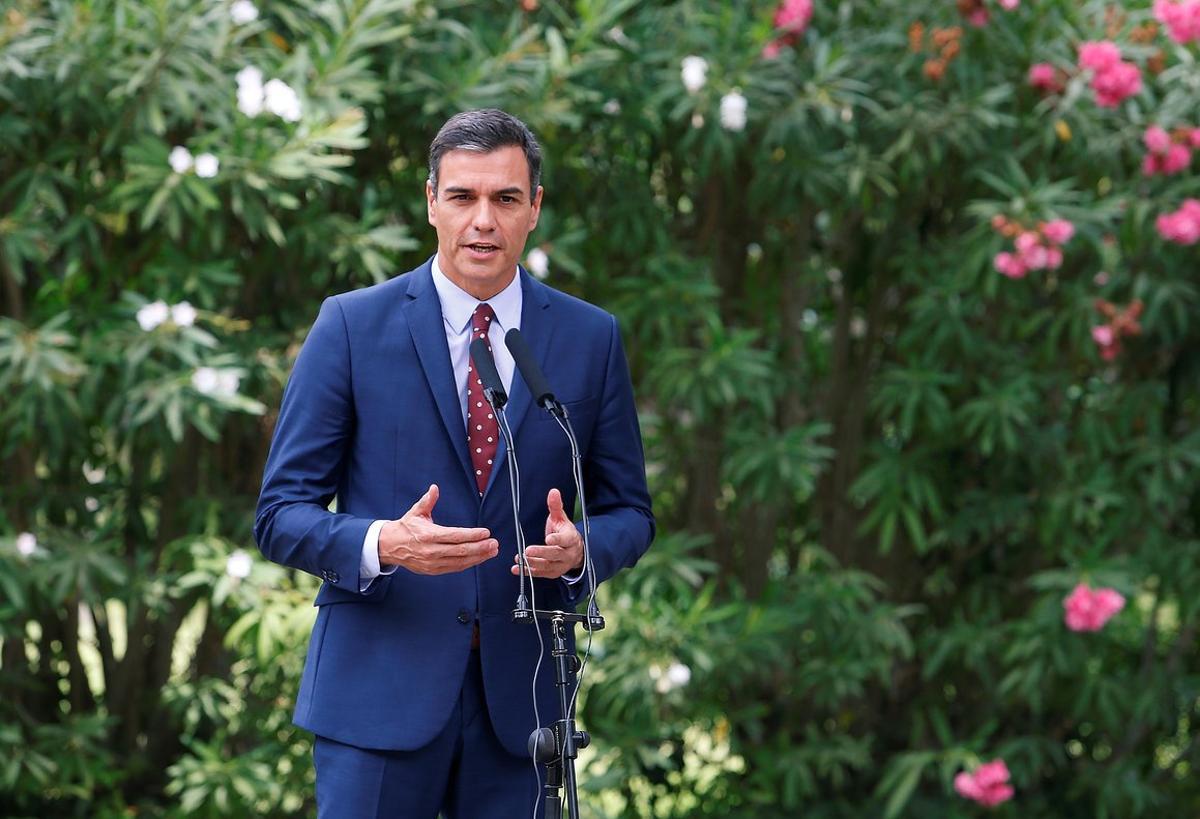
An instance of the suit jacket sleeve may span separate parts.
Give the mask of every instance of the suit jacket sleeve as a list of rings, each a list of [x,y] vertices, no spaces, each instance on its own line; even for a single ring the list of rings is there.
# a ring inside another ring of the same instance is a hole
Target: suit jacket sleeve
[[[646,481],[643,448],[629,371],[616,321],[612,320],[605,377],[599,404],[599,413],[588,451],[583,463],[584,482],[590,526],[591,555],[598,583],[610,578],[621,569],[633,566],[650,545],[656,530]],[[589,585],[586,581],[573,584],[563,583],[569,600],[573,603],[588,595]],[[582,520],[577,525],[582,530]]]
[[[351,449],[355,424],[349,341],[344,313],[334,297],[326,300],[302,348],[285,390],[264,475],[256,516],[255,537],[260,549],[269,560],[319,576],[344,590],[359,593],[359,574],[364,538],[373,520],[328,510],[343,481],[345,461]]]

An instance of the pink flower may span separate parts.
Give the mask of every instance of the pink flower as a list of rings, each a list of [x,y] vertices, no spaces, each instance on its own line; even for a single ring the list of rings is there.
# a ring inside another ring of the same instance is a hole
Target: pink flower
[[[1184,245],[1190,245],[1200,241],[1200,200],[1187,199],[1177,211],[1158,216],[1156,220],[1156,228],[1164,240]]]
[[[1029,270],[1036,270],[1048,267],[1049,258],[1048,249],[1041,245],[1037,245],[1020,254],[1020,260]]]
[[[1043,62],[1044,63],[1037,63],[1031,66],[1028,73],[1028,81],[1031,86],[1042,91],[1052,91],[1057,90],[1058,86],[1056,75],[1056,69],[1052,64]]]
[[[998,0],[999,5],[1006,11],[1012,11],[1018,8],[1020,4],[1020,0]]]
[[[774,17],[774,26],[782,32],[798,35],[803,33],[811,19],[813,12],[813,0],[783,0],[778,8]]]
[[[1099,71],[1092,77],[1091,86],[1095,94],[1097,104],[1101,107],[1115,107],[1123,100],[1141,91],[1141,79],[1140,70],[1134,63],[1119,62],[1109,68]]]
[[[1015,279],[1023,278],[1027,273],[1027,269],[1024,263],[1012,254],[1007,252],[1001,252],[995,256],[993,262],[997,271],[1010,278]]]
[[[1146,176],[1152,176],[1161,171],[1161,156],[1151,153],[1149,153],[1144,156],[1142,163],[1142,173]]]
[[[780,54],[784,46],[795,44],[806,30],[813,13],[813,0],[782,0],[775,13],[773,21],[777,36],[765,45],[761,53],[765,59],[773,59]]]
[[[1040,238],[1037,233],[1030,231],[1025,231],[1018,235],[1014,243],[1017,250],[1020,254],[1024,255],[1030,252],[1040,244]]]
[[[1191,147],[1196,148],[1200,148],[1200,128],[1192,128],[1188,135],[1188,141]]]
[[[1082,44],[1079,49],[1079,64],[1082,69],[1091,69],[1099,72],[1108,70],[1120,62],[1121,56],[1119,48],[1112,41],[1090,41]]]
[[[1057,247],[1046,248],[1046,268],[1053,270],[1058,269],[1061,265],[1063,261],[1063,253],[1061,249]]]
[[[1091,589],[1087,584],[1081,583],[1063,601],[1066,625],[1073,631],[1098,631],[1116,614],[1124,608],[1125,598],[1118,592],[1110,588]],[[1097,335],[1097,328],[1093,328],[1093,338]],[[1115,346],[1115,342],[1107,347]]]
[[[1143,135],[1143,139],[1147,149],[1155,153],[1164,153],[1171,147],[1171,140],[1169,134],[1159,126],[1155,125],[1147,128]]]
[[[961,772],[954,778],[954,786],[957,794],[986,806],[991,807],[1007,801],[1013,797],[1015,789],[1009,784],[1010,774],[1005,763],[1001,758],[981,765],[972,772]]]
[[[969,13],[966,19],[971,26],[979,28],[985,26],[989,22],[990,16],[986,8],[978,7]]]
[[[1110,346],[1115,343],[1116,339],[1115,330],[1109,325],[1105,324],[1092,327],[1091,332],[1093,340],[1098,346],[1105,347]]]
[[[1177,173],[1187,168],[1191,162],[1191,151],[1187,146],[1177,143],[1171,145],[1161,162],[1161,169],[1163,174],[1169,175]]]
[[[1073,237],[1075,230],[1073,224],[1069,221],[1061,219],[1056,219],[1045,223],[1042,227],[1042,234],[1051,244],[1060,245],[1067,243]]]
[[[1178,43],[1184,44],[1194,39],[1200,39],[1200,0],[1155,0],[1153,11],[1156,19],[1167,27],[1169,36]]]

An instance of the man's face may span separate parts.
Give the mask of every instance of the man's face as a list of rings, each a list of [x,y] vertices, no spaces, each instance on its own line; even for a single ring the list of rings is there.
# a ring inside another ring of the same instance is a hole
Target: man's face
[[[428,219],[438,234],[439,265],[447,277],[462,289],[479,299],[491,298],[510,283],[523,252],[528,234],[537,226],[543,190],[539,185],[531,200],[529,169],[523,150],[517,146],[506,146],[486,153],[453,149],[441,157],[436,194],[427,182]]]

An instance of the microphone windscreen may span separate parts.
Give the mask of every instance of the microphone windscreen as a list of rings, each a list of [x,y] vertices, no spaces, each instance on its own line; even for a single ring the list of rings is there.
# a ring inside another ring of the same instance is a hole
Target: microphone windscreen
[[[512,328],[505,336],[505,343],[525,381],[536,403],[541,406],[545,406],[549,402],[553,402],[555,398],[542,371],[535,358],[531,349],[521,335],[518,329]]]
[[[470,345],[470,355],[475,367],[475,371],[479,378],[485,390],[492,390],[497,397],[498,403],[503,404],[507,397],[493,357],[484,340],[477,338]]]

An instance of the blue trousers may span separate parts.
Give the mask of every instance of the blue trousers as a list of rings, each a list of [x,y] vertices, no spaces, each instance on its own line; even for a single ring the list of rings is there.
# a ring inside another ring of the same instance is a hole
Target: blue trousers
[[[361,749],[317,736],[314,746],[318,819],[435,819],[440,813],[447,819],[542,819],[541,795],[531,758],[514,756],[505,750],[495,735],[487,712],[478,650],[471,652],[461,696],[446,726],[430,744],[413,751],[381,751]]]

